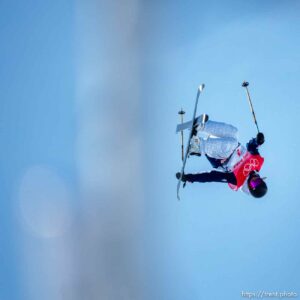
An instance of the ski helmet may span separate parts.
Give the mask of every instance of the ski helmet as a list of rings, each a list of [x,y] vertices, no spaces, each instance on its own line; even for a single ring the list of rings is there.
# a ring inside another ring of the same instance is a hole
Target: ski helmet
[[[267,192],[267,186],[263,179],[256,173],[254,172],[249,176],[248,181],[248,187],[251,195],[256,198],[260,198],[264,196]]]

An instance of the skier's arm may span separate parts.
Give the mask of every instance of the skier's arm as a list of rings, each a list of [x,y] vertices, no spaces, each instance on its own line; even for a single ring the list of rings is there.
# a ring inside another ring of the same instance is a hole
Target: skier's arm
[[[264,143],[264,137],[263,133],[259,132],[256,137],[256,138],[251,139],[247,144],[247,149],[251,154],[256,155],[254,154],[259,154],[258,149],[258,147]]]
[[[206,172],[194,174],[185,174],[185,177],[186,181],[191,182],[203,182],[201,183],[208,182],[221,182],[230,183],[236,185],[237,183],[236,179],[233,173],[231,172],[230,172],[210,171],[212,172]]]

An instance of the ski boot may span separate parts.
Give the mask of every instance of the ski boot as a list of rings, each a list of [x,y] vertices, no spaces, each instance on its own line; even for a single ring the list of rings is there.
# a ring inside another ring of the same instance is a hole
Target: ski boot
[[[201,156],[200,142],[200,138],[196,135],[193,135],[191,139],[189,151],[189,155],[192,156]]]
[[[190,146],[189,155],[194,156],[201,156],[200,142],[200,138],[198,136],[198,131],[203,131],[205,126],[205,123],[208,121],[209,117],[207,114],[201,114],[198,119],[200,119],[200,124],[199,122],[195,123],[192,130],[193,130],[192,135]]]
[[[200,120],[200,123],[196,124],[194,124],[193,129],[193,135],[197,135],[198,130],[199,131],[203,131],[205,127],[206,122],[209,120],[209,116],[207,114],[203,114],[199,116]],[[195,133],[197,134],[194,134]]]

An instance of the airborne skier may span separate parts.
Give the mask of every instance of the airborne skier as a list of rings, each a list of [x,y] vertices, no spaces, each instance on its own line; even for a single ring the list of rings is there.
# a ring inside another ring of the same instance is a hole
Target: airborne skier
[[[177,194],[179,200],[179,194],[180,182],[184,182],[184,186],[188,182],[224,182],[228,183],[229,187],[234,190],[241,190],[257,198],[263,197],[267,192],[267,186],[263,178],[260,177],[259,172],[264,162],[264,158],[260,156],[258,149],[264,142],[264,134],[259,130],[248,89],[249,82],[243,82],[242,86],[246,88],[248,99],[255,124],[258,132],[255,138],[253,138],[247,143],[246,147],[241,145],[238,141],[237,136],[237,128],[229,124],[208,120],[208,115],[204,114],[196,118],[196,112],[199,96],[205,85],[201,85],[198,90],[193,118],[190,122],[183,123],[178,125],[176,132],[182,131],[189,128],[190,132],[181,172],[175,173],[178,180]],[[194,174],[185,174],[184,171],[187,157],[191,155],[196,155],[198,156],[205,155],[215,170]]]
[[[207,120],[204,125],[195,125],[193,129],[193,135],[191,141],[189,152],[190,155],[205,155],[215,170],[194,174],[182,174],[181,182],[227,182],[232,190],[237,190],[241,188],[244,192],[249,193],[253,196],[258,198],[264,196],[268,190],[266,184],[258,173],[263,165],[264,159],[260,155],[258,151],[259,146],[264,143],[264,137],[263,133],[259,132],[256,137],[252,139],[247,143],[246,147],[240,144],[237,139],[237,128],[229,124]],[[181,178],[179,173],[176,174],[177,179]],[[207,138],[202,137],[207,135]]]

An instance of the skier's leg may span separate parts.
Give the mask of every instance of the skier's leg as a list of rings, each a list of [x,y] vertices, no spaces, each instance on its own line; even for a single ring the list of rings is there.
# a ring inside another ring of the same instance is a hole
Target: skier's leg
[[[231,137],[215,138],[209,137],[207,140],[200,138],[200,145],[201,153],[204,154],[208,155],[210,157],[217,159],[225,159],[229,157],[238,146],[238,142],[236,138]]]
[[[213,136],[222,138],[223,137],[231,137],[236,139],[238,131],[237,128],[230,124],[208,120],[205,124],[204,128],[201,128],[199,125],[197,129],[199,132],[202,132],[208,135],[212,135]]]
[[[202,183],[209,182],[224,182],[233,184],[237,184],[236,179],[233,173],[231,172],[226,172],[213,171],[209,172],[205,172],[196,174],[184,174],[184,178],[183,176],[184,181],[191,182],[198,182]]]

